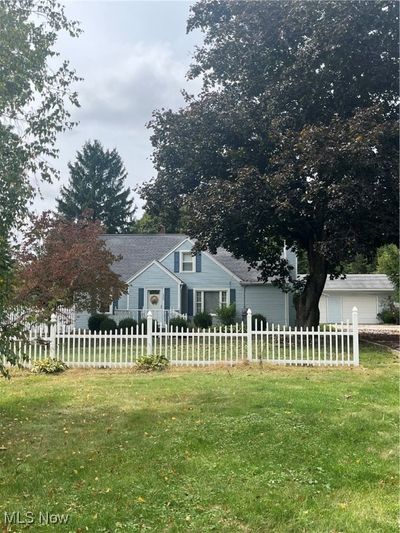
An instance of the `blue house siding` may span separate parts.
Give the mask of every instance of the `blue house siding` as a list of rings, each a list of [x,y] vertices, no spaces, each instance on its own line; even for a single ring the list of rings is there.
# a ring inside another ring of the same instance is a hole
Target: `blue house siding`
[[[177,281],[155,264],[153,264],[146,270],[132,281],[129,285],[129,309],[139,309],[139,288],[143,288],[145,290],[144,299],[144,307],[146,307],[146,289],[161,289],[170,288],[170,309],[179,309],[179,286]]]
[[[183,293],[183,312],[188,312],[187,307],[187,298],[186,294],[188,289],[198,290],[217,289],[224,289],[228,291],[228,299],[231,293],[231,290],[235,289],[237,314],[240,318],[244,305],[244,289],[238,280],[231,274],[205,254],[201,252],[201,260],[195,260],[195,264],[202,269],[200,272],[176,272],[176,275],[182,280],[186,287]],[[174,251],[164,258],[161,262],[166,268],[173,272],[176,264],[176,256],[175,252],[190,251],[192,246],[190,242],[184,242]]]
[[[88,320],[90,316],[90,314],[86,311],[81,311],[76,313],[75,318],[75,328],[78,329],[87,329],[88,325]]]
[[[124,294],[119,298],[118,303],[118,309],[123,309],[121,310],[127,309],[127,301],[128,299],[127,294]]]
[[[265,316],[269,323],[279,324],[284,325],[286,321],[285,316],[285,295],[279,288],[269,285],[251,285],[245,286],[245,301],[246,307],[251,308],[253,314],[259,313]]]
[[[223,290],[227,292],[227,302],[236,304],[237,319],[241,320],[248,307],[255,313],[261,313],[272,323],[280,324],[293,323],[294,317],[294,309],[291,296],[286,295],[279,289],[270,285],[252,284],[257,278],[253,270],[247,279],[246,265],[237,266],[232,258],[227,260],[227,253],[218,256],[225,266],[206,252],[202,252],[193,259],[194,272],[181,271],[181,257],[180,252],[191,252],[193,244],[188,240],[183,240],[177,248],[173,248],[168,252],[164,250],[165,256],[161,259],[160,247],[149,246],[149,260],[153,256],[155,262],[146,267],[144,263],[139,267],[145,269],[128,284],[128,294],[122,295],[117,304],[115,312],[117,318],[130,315],[132,311],[147,307],[147,290],[156,289],[162,290],[163,300],[163,307],[173,309],[192,316],[196,313],[196,291],[212,291]],[[125,241],[117,243],[126,258],[124,266],[124,279],[128,279],[130,266],[135,270],[135,248],[127,248],[126,253],[122,245],[127,246]],[[285,250],[284,253],[290,263],[296,266],[296,257],[292,250]],[[83,315],[76,320],[81,326],[86,326],[88,317]],[[136,245],[141,251],[142,242]],[[228,270],[231,266],[236,275]],[[136,273],[133,269],[131,276]],[[246,279],[247,283],[242,281]]]

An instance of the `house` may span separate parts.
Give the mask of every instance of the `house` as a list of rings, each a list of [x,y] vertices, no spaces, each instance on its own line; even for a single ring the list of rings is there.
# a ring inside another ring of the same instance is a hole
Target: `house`
[[[200,312],[206,311],[212,314],[221,306],[236,303],[237,319],[241,320],[247,308],[266,317],[270,323],[285,325],[294,324],[295,314],[292,297],[270,283],[261,283],[258,279],[259,273],[249,267],[245,261],[236,259],[224,249],[219,249],[215,255],[204,251],[193,256],[191,250],[195,243],[186,236],[179,234],[136,234],[132,235],[102,235],[108,249],[115,255],[123,258],[112,267],[128,285],[128,292],[112,305],[110,313],[117,322],[122,318],[131,317],[137,320],[145,317],[149,309],[158,321],[164,324],[173,316],[186,315],[189,319]],[[76,327],[86,327],[88,315],[81,312],[77,317]],[[297,271],[297,257],[286,249],[284,253]]]
[[[117,322],[123,318],[130,317],[139,320],[146,317],[148,311],[152,312],[154,318],[162,324],[167,324],[170,318],[183,315],[191,318],[198,313],[205,311],[215,315],[215,311],[221,306],[235,303],[238,322],[243,319],[248,308],[266,317],[270,324],[295,325],[295,312],[292,295],[284,293],[271,283],[263,283],[258,280],[259,272],[249,267],[245,260],[237,259],[220,247],[215,255],[205,251],[193,256],[192,249],[195,243],[183,234],[158,234],[102,235],[107,247],[115,256],[120,256],[121,260],[115,263],[113,268],[128,285],[128,292],[110,306],[109,313]],[[344,279],[327,280],[320,302],[320,323],[352,320],[352,307],[357,306],[359,310],[359,323],[364,324],[380,323],[377,314],[384,305],[386,299],[393,294],[394,289],[386,275],[374,274],[353,274]],[[294,267],[293,274],[297,276],[297,257],[292,251],[284,249],[283,253]],[[89,314],[77,313],[75,327],[86,328]]]
[[[380,322],[377,315],[385,305],[385,301],[394,294],[394,287],[386,275],[380,274],[348,274],[345,279],[341,279],[327,280],[319,305],[321,323],[342,322],[352,321],[352,309],[355,305],[358,308],[360,324],[376,324]]]

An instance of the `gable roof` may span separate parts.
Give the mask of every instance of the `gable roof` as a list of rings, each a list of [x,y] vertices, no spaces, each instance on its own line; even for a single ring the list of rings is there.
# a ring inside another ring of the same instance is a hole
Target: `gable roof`
[[[337,279],[331,280],[328,278],[325,285],[324,292],[332,290],[336,291],[393,291],[394,287],[392,283],[385,274],[348,274],[345,279]]]
[[[121,260],[114,263],[113,270],[125,281],[127,281],[140,271],[149,265],[152,261],[157,260],[168,253],[172,249],[177,246],[186,239],[186,236],[179,234],[142,234],[116,235],[102,235],[101,239],[105,241],[107,248],[116,256],[122,256]]]
[[[217,254],[214,255],[210,254],[212,258],[213,257],[226,268],[240,278],[242,282],[249,283],[257,283],[260,273],[256,270],[250,267],[246,261],[242,259],[236,259],[233,255],[223,248],[217,248]]]
[[[116,234],[112,235],[104,234],[101,237],[105,242],[108,249],[116,256],[122,256],[121,260],[114,263],[113,269],[125,281],[129,280],[154,261],[159,261],[181,245],[188,237],[182,234],[138,234],[120,235]],[[212,258],[218,262],[222,267],[226,269],[243,282],[257,282],[258,274],[256,270],[248,268],[248,264],[243,259],[236,259],[228,252],[222,248],[218,248],[217,254],[206,253]]]
[[[163,264],[156,260],[154,260],[145,267],[136,273],[129,279],[128,278],[127,283],[129,283],[138,277],[143,273],[149,269],[150,267],[155,266],[160,269],[170,277],[176,282],[179,284],[183,284],[182,280],[179,278],[172,272],[166,268]]]

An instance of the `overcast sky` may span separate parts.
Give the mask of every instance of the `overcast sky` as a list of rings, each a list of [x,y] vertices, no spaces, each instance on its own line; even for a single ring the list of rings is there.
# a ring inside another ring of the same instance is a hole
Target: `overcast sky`
[[[149,139],[150,132],[145,126],[155,108],[177,108],[184,102],[180,92],[183,88],[196,93],[200,82],[188,83],[185,78],[195,45],[201,42],[200,32],[186,34],[186,23],[191,2],[179,1],[85,1],[66,1],[66,10],[69,17],[80,21],[84,33],[77,39],[61,36],[57,45],[62,57],[68,58],[84,81],[76,85],[81,105],[80,109],[74,111],[73,118],[80,124],[71,131],[59,136],[60,159],[55,163],[61,174],[61,181],[53,184],[40,186],[43,198],[35,201],[35,210],[51,209],[55,207],[60,185],[68,180],[68,161],[74,160],[76,153],[87,139],[99,139],[106,148],[117,148],[125,164],[128,174],[128,184],[132,188],[154,176],[154,171],[150,160],[151,146]],[[140,199],[135,195],[136,204],[140,205]]]

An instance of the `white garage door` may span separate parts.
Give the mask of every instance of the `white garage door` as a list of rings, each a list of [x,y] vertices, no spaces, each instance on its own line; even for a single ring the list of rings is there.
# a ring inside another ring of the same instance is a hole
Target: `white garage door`
[[[352,310],[355,305],[358,309],[359,324],[374,324],[379,323],[377,316],[377,296],[373,294],[367,295],[356,295],[343,295],[343,321],[349,320],[351,323],[352,317]]]

